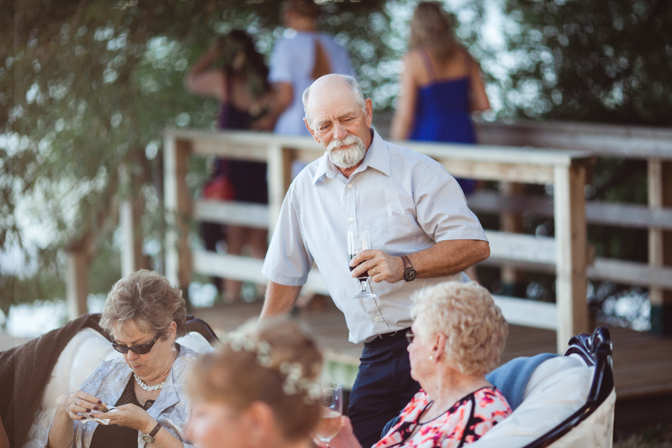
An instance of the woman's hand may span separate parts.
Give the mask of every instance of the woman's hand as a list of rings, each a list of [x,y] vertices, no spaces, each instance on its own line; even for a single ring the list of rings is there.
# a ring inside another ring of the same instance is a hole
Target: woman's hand
[[[137,430],[145,434],[149,433],[156,425],[156,421],[143,409],[133,404],[126,404],[117,407],[113,410],[107,413],[95,412],[91,414],[92,418],[106,419],[110,420],[109,424],[115,424],[119,426],[129,427]]]
[[[67,414],[70,419],[75,420],[82,420],[86,418],[79,414],[81,414],[99,410],[102,403],[102,401],[93,395],[80,391],[76,391],[66,397],[59,407],[60,407],[61,411]]]
[[[103,404],[101,400],[94,396],[81,391],[77,391],[69,395],[59,404],[49,431],[48,437],[47,446],[51,448],[69,447],[73,445],[74,430],[73,420],[81,421],[87,419],[84,413],[94,412],[98,411]]]
[[[362,448],[355,436],[352,427],[350,420],[347,416],[341,416],[341,428],[335,437],[328,443],[323,442],[316,438],[313,439],[314,443],[320,448],[326,448],[327,446],[330,448]]]

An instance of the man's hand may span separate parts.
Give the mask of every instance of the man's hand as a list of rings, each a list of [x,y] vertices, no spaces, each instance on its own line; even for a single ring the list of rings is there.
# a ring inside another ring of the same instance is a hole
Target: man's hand
[[[490,251],[488,242],[480,240],[449,240],[439,242],[428,248],[411,254],[407,254],[417,274],[417,278],[431,278],[456,274],[476,263],[488,258]],[[350,274],[354,278],[366,271],[376,284],[384,281],[395,283],[403,279],[405,268],[403,261],[400,257],[391,256],[379,250],[363,250],[350,261],[350,266],[356,267]]]
[[[351,272],[351,276],[355,278],[365,272],[369,275],[374,282],[379,283],[383,281],[391,283],[395,283],[403,279],[403,275],[405,270],[403,260],[399,257],[391,256],[380,250],[369,249],[360,252],[350,261],[350,266],[357,267]]]

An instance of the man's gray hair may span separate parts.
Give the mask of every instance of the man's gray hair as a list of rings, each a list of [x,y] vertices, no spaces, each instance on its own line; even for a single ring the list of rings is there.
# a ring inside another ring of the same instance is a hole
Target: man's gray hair
[[[364,113],[366,113],[366,102],[360,87],[357,81],[354,77],[347,75],[336,75],[343,79],[350,90],[354,100]],[[312,130],[312,119],[309,114],[307,105],[309,100],[310,90],[310,86],[305,89],[302,96],[305,118]]]

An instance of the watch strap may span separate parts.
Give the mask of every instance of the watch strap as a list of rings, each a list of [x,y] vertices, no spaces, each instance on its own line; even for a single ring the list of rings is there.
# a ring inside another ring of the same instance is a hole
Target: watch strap
[[[161,428],[162,426],[161,424],[157,422],[157,424],[154,428],[148,435],[154,438]]]
[[[157,422],[157,425],[153,428],[151,432],[147,434],[142,434],[142,437],[146,444],[150,444],[154,442],[155,441],[155,437],[161,428],[162,426],[161,424]]]
[[[405,267],[404,275],[403,277],[406,282],[410,282],[414,280],[415,280],[417,273],[415,269],[411,263],[410,260],[407,255],[402,255],[402,259],[404,263]]]

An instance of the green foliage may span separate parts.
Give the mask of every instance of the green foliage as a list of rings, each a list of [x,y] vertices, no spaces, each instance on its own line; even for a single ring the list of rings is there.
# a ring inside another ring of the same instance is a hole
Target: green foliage
[[[121,255],[119,249],[113,243],[112,238],[105,240],[103,245],[98,248],[96,256],[92,262],[90,267],[88,276],[89,290],[90,294],[102,294],[106,296],[110,290],[112,285],[118,281],[121,277]]]
[[[669,79],[672,68],[672,37],[667,27],[672,21],[672,5],[665,0],[513,0],[506,3],[508,12],[519,20],[522,32],[510,42],[511,49],[526,55],[527,63],[512,77],[513,87],[519,91],[534,91],[536,95],[518,106],[523,116],[546,119],[672,126],[672,84]]]
[[[672,68],[672,37],[665,25],[672,22],[672,5],[665,0],[512,0],[506,4],[509,15],[517,20],[520,30],[509,42],[510,49],[521,55],[522,62],[519,70],[511,75],[511,97],[508,105],[517,116],[547,120],[560,120],[658,126],[672,126],[672,84],[669,79]],[[586,191],[587,199],[645,204],[647,199],[646,162],[618,159],[599,159],[593,169],[593,179]],[[590,240],[596,247],[597,255],[636,260],[646,260],[646,232],[595,226],[589,229]]]
[[[181,84],[186,72],[217,36],[239,27],[254,35],[258,49],[268,57],[276,40],[283,35],[279,1],[273,0],[116,0],[24,0],[4,5],[0,21],[0,250],[23,246],[32,269],[38,284],[0,272],[0,300],[4,309],[11,303],[63,296],[63,247],[89,231],[98,234],[99,255],[92,263],[92,290],[104,293],[119,274],[111,235],[119,199],[141,195],[147,201],[143,229],[145,240],[158,242],[165,223],[159,199],[161,184],[161,131],[167,127],[213,128],[218,110],[217,102],[187,93]],[[499,116],[670,126],[671,119],[672,85],[668,80],[672,65],[672,39],[663,24],[672,23],[672,9],[665,0],[513,0],[506,2],[508,17],[517,23],[507,31],[510,49],[521,68],[508,77],[500,54],[484,43],[486,1],[462,2],[456,11],[457,35],[483,67],[492,97],[503,107]],[[416,2],[401,0],[327,1],[319,26],[348,48],[365,94],[373,99],[376,112],[392,109],[398,90],[398,77],[408,38],[408,22]],[[591,199],[645,202],[644,165],[605,160],[595,167],[592,188],[586,192]],[[188,183],[193,190],[199,189],[205,170],[203,161],[194,160]],[[613,255],[629,248],[614,243],[615,233],[599,245],[599,250]],[[119,177],[119,166],[127,166],[128,177]]]
[[[65,286],[63,282],[62,272],[56,271],[42,272],[33,278],[29,278],[12,274],[4,274],[0,275],[0,309],[6,318],[9,314],[9,310],[12,305],[17,305],[21,303],[30,303],[46,299],[65,299]]]
[[[162,220],[157,191],[150,180],[159,179],[156,155],[160,148],[161,133],[164,128],[179,126],[211,127],[217,115],[217,103],[187,93],[181,84],[188,68],[217,36],[235,27],[245,29],[256,37],[259,49],[268,56],[276,39],[282,35],[279,1],[188,0],[136,1],[26,0],[5,5],[0,20],[0,127],[0,252],[19,246],[38,265],[31,272],[63,272],[63,257],[45,257],[44,253],[58,253],[65,245],[90,231],[97,235],[97,245],[109,245],[119,199],[143,194],[150,212],[145,220],[146,239],[158,238]],[[351,50],[357,67],[363,68],[380,60],[386,52],[382,33],[369,33],[370,29],[385,30],[389,19],[383,10],[384,0],[361,2],[338,2],[324,6],[332,15],[321,24],[326,31],[339,30],[338,39]],[[39,298],[25,293],[22,279],[0,272],[0,294],[4,303]],[[371,79],[369,92],[389,78]],[[39,237],[27,236],[27,227],[38,228]],[[119,167],[126,166],[127,177],[119,177]],[[93,268],[104,270],[104,264],[94,260]],[[53,298],[55,294],[40,290],[43,298]],[[54,274],[54,278],[63,290],[62,276]],[[93,275],[95,279],[113,280],[105,275]],[[107,291],[109,285],[93,288]],[[105,250],[101,256],[113,256]]]

